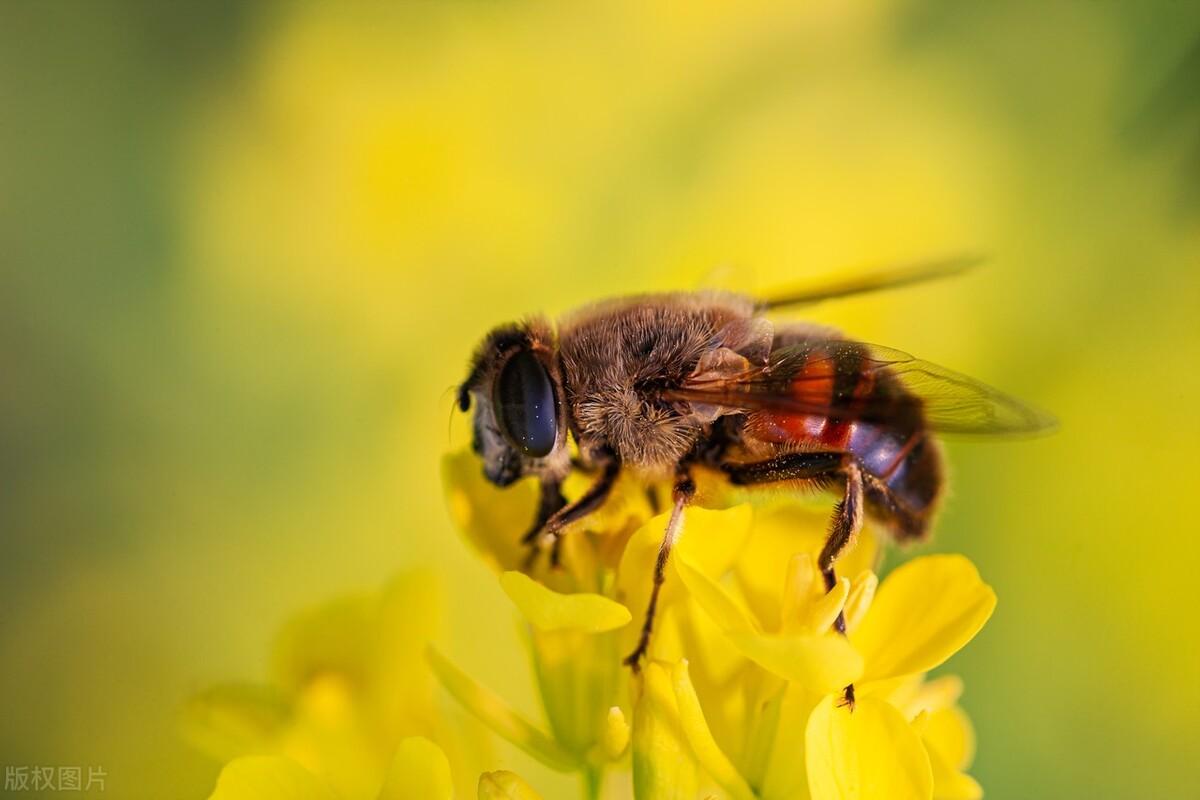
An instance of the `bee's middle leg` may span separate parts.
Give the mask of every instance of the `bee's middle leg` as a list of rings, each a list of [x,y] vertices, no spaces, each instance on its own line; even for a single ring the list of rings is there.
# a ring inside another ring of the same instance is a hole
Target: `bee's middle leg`
[[[682,526],[684,508],[694,497],[696,490],[695,483],[685,468],[681,467],[676,479],[673,491],[673,507],[661,542],[656,560],[652,588],[643,624],[636,647],[624,660],[624,664],[631,667],[634,672],[638,671],[641,658],[646,652],[649,645],[656,613],[659,595],[666,576],[666,569],[672,548]]]

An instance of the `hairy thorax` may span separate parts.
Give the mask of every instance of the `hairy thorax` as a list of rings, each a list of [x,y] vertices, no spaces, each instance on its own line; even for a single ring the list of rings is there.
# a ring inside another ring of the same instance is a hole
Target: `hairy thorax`
[[[656,397],[663,388],[679,386],[696,368],[702,356],[711,349],[721,332],[750,318],[754,310],[749,300],[731,294],[670,294],[630,298],[587,308],[564,321],[559,338],[560,356],[572,427],[584,453],[606,447],[612,450],[625,465],[646,473],[666,473],[688,453],[704,430],[707,423]]]

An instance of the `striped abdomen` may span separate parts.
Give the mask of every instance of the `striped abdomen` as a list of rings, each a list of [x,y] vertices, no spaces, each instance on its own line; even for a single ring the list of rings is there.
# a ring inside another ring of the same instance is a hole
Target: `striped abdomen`
[[[789,375],[780,375],[777,390],[811,409],[829,409],[828,413],[784,413],[776,411],[756,411],[747,421],[746,432],[756,439],[781,445],[798,445],[804,449],[846,452],[856,457],[864,472],[876,480],[867,482],[868,509],[892,528],[899,539],[922,537],[942,485],[941,455],[927,428],[917,399],[893,376],[870,359],[864,348],[849,342],[829,341],[811,344],[803,356],[792,363]]]

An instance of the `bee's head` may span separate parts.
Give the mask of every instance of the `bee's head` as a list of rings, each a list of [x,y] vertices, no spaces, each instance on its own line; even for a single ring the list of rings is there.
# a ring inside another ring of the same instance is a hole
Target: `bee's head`
[[[467,380],[458,388],[457,401],[461,411],[469,411],[474,397],[473,450],[483,458],[485,476],[497,486],[507,486],[523,476],[568,463],[562,393],[549,327],[538,320],[517,325],[502,326],[491,331],[477,350]]]

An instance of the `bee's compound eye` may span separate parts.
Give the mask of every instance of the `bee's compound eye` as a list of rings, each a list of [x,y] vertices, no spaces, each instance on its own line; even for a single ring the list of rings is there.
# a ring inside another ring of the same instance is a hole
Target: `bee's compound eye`
[[[551,453],[557,436],[556,401],[550,377],[545,369],[532,353],[523,350],[510,358],[501,371],[497,387],[497,415],[500,425],[515,446],[530,457],[543,457]]]

